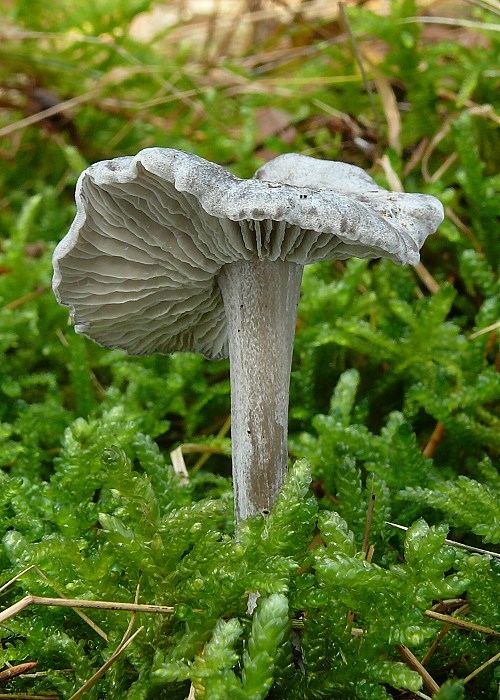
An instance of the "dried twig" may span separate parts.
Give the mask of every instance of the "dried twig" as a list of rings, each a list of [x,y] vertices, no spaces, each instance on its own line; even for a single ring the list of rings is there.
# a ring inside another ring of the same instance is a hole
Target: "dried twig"
[[[140,627],[133,635],[131,634],[137,613],[134,611],[131,616],[129,623],[120,643],[115,651],[112,655],[91,678],[86,681],[76,693],[71,696],[70,700],[76,700],[91,688],[105,673],[135,638],[145,627]],[[139,584],[136,589],[134,604],[138,606],[139,592]]]
[[[375,130],[379,137],[381,133],[381,126],[379,114],[375,102],[373,90],[364,67],[362,57],[360,52],[346,12],[345,6],[343,2],[339,2],[338,4],[344,28],[350,40],[355,60],[359,68],[370,104],[371,109],[375,124]]]
[[[401,655],[405,660],[408,666],[418,673],[422,678],[425,684],[433,694],[439,692],[440,687],[412,652],[405,646],[398,643],[397,647]]]
[[[38,287],[33,291],[5,305],[3,308],[7,310],[13,310],[39,296],[50,289],[50,288],[46,286],[41,286],[43,287]]]
[[[179,478],[180,483],[183,485],[189,484],[189,476],[184,459],[183,452],[183,445],[177,446],[177,448],[170,452],[170,457],[172,465],[176,474]]]
[[[35,605],[78,608],[85,608],[135,612],[151,613],[170,614],[174,613],[174,608],[170,606],[151,605],[108,601],[59,598],[52,598],[29,595],[24,598],[0,613],[0,624],[13,617],[31,605]]]
[[[488,627],[481,625],[448,615],[429,610],[424,611],[424,615],[432,619],[443,622],[466,629],[490,635],[500,639],[500,632]]]
[[[144,629],[142,625],[139,629],[124,642],[122,641],[113,654],[103,666],[68,700],[75,700],[80,697],[96,683],[115,662],[124,651]]]
[[[468,682],[486,668],[500,660],[500,652],[499,652],[473,671],[464,679],[464,683]]]
[[[442,628],[430,647],[422,659],[422,664],[425,665],[439,645],[441,641],[448,632],[452,627],[451,623],[446,623]],[[468,609],[468,604],[464,604],[451,615],[455,617],[464,612]]]
[[[70,110],[74,107],[89,101],[98,95],[99,89],[95,88],[88,92],[70,99],[60,102],[53,106],[22,119],[14,122],[0,129],[0,137],[5,137],[16,131],[37,123],[45,119],[66,111]]]
[[[500,553],[490,551],[475,547],[451,540],[445,538],[444,543],[450,546],[459,548],[489,556],[500,558]],[[387,521],[385,521],[385,524],[399,529],[404,531],[408,531],[408,527],[398,524]]]
[[[13,666],[9,666],[5,669],[0,672],[0,683],[5,683],[15,677],[26,673],[32,670],[38,666],[37,662],[26,662]]]
[[[445,428],[442,422],[437,422],[435,427],[428,441],[422,451],[423,455],[428,458],[432,457],[437,447],[441,441],[445,432]]]
[[[209,458],[211,454],[209,451],[205,451],[205,452],[195,464],[191,471],[193,474],[199,471],[204,465]],[[231,426],[231,416],[229,415],[225,421],[221,428],[217,434],[216,437],[220,439],[226,436]]]
[[[500,321],[498,321],[486,327],[474,332],[468,336],[466,337],[470,340],[472,340],[482,335],[496,330],[500,328]]]
[[[52,582],[49,579],[45,573],[35,565],[30,565],[0,587],[0,594],[2,593],[12,585],[30,572],[34,572],[41,578],[59,595],[61,599],[67,599],[63,591]],[[77,609],[75,611],[85,623],[91,627],[98,635],[106,641],[108,641],[108,637],[106,633],[84,613]],[[0,613],[0,618],[2,614]]]
[[[462,233],[466,236],[474,249],[481,254],[483,254],[483,249],[481,245],[475,236],[470,227],[466,226],[466,225],[453,210],[451,207],[447,206],[445,209],[446,216],[458,229]]]
[[[17,700],[60,700],[60,696],[53,694],[25,694],[23,693],[19,694],[13,693],[0,693],[0,699]]]
[[[500,32],[500,25],[491,23],[481,22],[466,19],[450,17],[426,16],[419,16],[417,17],[409,17],[397,20],[395,23],[400,25],[403,24],[412,24],[417,23],[443,25],[474,29],[482,31],[487,31]]]

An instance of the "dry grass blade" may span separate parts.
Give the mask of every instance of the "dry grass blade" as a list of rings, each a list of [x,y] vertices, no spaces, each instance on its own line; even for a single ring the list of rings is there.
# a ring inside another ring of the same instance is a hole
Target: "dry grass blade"
[[[231,416],[229,415],[225,421],[221,428],[217,434],[217,438],[222,438],[226,436],[231,426]],[[210,456],[210,452],[205,452],[196,463],[191,471],[193,473],[198,472],[204,465]]]
[[[477,668],[472,672],[464,679],[464,683],[466,683],[476,676],[485,669],[500,660],[500,651],[483,664]]]
[[[399,192],[404,192],[404,188],[402,183],[399,177],[392,166],[389,158],[387,154],[376,160],[377,164],[381,166],[388,183],[389,187],[394,191]]]
[[[142,626],[131,636],[124,642],[122,641],[112,656],[108,660],[78,691],[69,698],[69,700],[76,700],[91,688],[105,673],[116,661],[125,650],[143,630],[145,628]]]
[[[365,70],[361,54],[357,45],[355,37],[352,31],[344,4],[345,3],[339,2],[339,7],[340,13],[344,27],[349,37],[355,59],[361,73],[366,92],[368,97],[375,124],[376,132],[380,138],[381,128],[379,115],[376,106],[372,88]]]
[[[9,666],[5,669],[0,672],[0,683],[6,683],[11,679],[15,677],[26,673],[32,670],[38,666],[37,662],[27,662],[13,666]]]
[[[28,694],[4,693],[0,693],[0,699],[17,700],[60,700],[60,696],[52,694]]]
[[[180,483],[183,485],[189,484],[189,476],[184,459],[183,452],[183,446],[181,445],[174,450],[170,452],[170,456],[172,465],[176,474],[179,478]]]
[[[435,427],[431,435],[422,452],[425,457],[429,458],[433,456],[437,447],[441,441],[444,435],[445,431],[444,425],[440,422],[437,422]]]
[[[275,49],[264,54],[254,54],[239,61],[239,65],[243,68],[250,70],[256,75],[265,73],[280,68],[286,64],[291,63],[299,59],[316,55],[320,53],[330,46],[339,44],[345,41],[345,35],[344,34],[319,42],[310,45],[290,48],[290,47]]]
[[[138,634],[142,631],[143,627],[139,628],[131,637],[131,634],[137,613],[134,611],[131,616],[129,623],[120,643],[115,651],[108,661],[69,699],[71,700],[75,700],[82,695],[94,685],[104,674],[117,659]],[[138,605],[140,587],[138,584],[133,604]]]
[[[230,20],[217,46],[214,46],[213,55],[219,57],[230,54],[232,43],[236,34],[236,30],[242,20],[245,13],[245,8],[243,2]]]
[[[431,174],[429,168],[429,161],[436,148],[443,139],[449,134],[453,117],[449,117],[444,123],[438,131],[434,135],[428,144],[424,152],[422,159],[422,173],[425,181],[431,183],[435,182],[435,173]],[[443,174],[442,167],[441,169],[441,174]]]
[[[341,84],[349,82],[359,82],[361,78],[359,76],[345,74],[347,75],[323,76],[311,76],[303,77],[285,76],[273,78],[263,78],[258,81],[258,85],[293,85],[297,86]]]
[[[479,253],[484,254],[484,252],[481,245],[470,228],[466,226],[454,211],[450,207],[446,207],[445,212],[448,219],[456,226],[458,230],[466,236],[474,249]]]
[[[403,171],[403,178],[408,177],[421,160],[426,149],[428,144],[428,137],[423,137],[410,158],[406,164]]]
[[[53,106],[25,118],[12,123],[0,130],[0,137],[4,137],[19,130],[37,123],[45,119],[72,109],[77,106],[93,99],[98,95],[99,89],[96,88],[84,94],[61,102]]]
[[[394,191],[399,192],[405,192],[402,182],[392,166],[389,156],[385,155],[378,159],[377,162],[382,168],[390,188]],[[420,262],[413,267],[416,273],[429,292],[433,294],[437,293],[441,287],[423,264]]]
[[[425,684],[433,694],[439,692],[440,687],[428,672],[422,665],[415,655],[405,646],[398,643],[397,647],[401,655],[405,660],[408,666],[418,673],[422,678]]]
[[[421,663],[424,665],[426,664],[434,652],[437,648],[444,637],[452,627],[451,623],[446,623],[440,631],[436,638],[422,659]],[[464,612],[468,609],[468,604],[464,604],[453,613],[453,616],[457,616]]]
[[[19,307],[35,298],[39,296],[51,288],[47,286],[42,286],[44,287],[39,287],[33,291],[7,304],[3,308],[6,310],[13,310]]]
[[[374,81],[383,109],[387,126],[387,136],[389,145],[393,148],[396,153],[400,155],[402,151],[401,140],[401,131],[402,127],[400,114],[395,94],[389,79],[372,64],[371,69]]]
[[[60,588],[51,581],[49,579],[45,573],[35,565],[30,565],[0,587],[0,594],[2,593],[16,582],[29,573],[34,572],[41,578],[59,595],[61,599],[67,599],[67,598]],[[88,626],[106,641],[108,641],[108,637],[106,633],[84,613],[77,609],[75,611]],[[0,613],[0,619],[1,617],[3,613]]]
[[[494,1],[490,2],[487,0],[464,0],[469,4],[475,7],[478,7],[494,14],[500,15],[500,3]]]
[[[432,619],[443,622],[466,629],[475,631],[493,636],[500,639],[500,632],[484,626],[458,618],[452,617],[454,616],[440,613],[430,610],[424,611],[424,615]]]
[[[410,17],[402,19],[396,21],[396,24],[412,24],[417,23],[430,24],[445,25],[479,30],[500,32],[500,25],[491,23],[482,22],[478,22],[471,20],[448,17],[441,17],[421,16],[419,17]]]
[[[36,605],[62,607],[100,609],[121,611],[163,614],[173,614],[174,608],[170,606],[149,605],[145,604],[125,603],[110,601],[98,601],[78,599],[56,598],[51,598],[29,595],[19,601],[0,613],[0,624],[13,617],[31,605]]]
[[[423,264],[424,263],[419,262],[413,267],[416,273],[429,292],[433,294],[437,293],[439,291],[440,287],[438,283]]]
[[[497,322],[490,325],[484,328],[474,332],[468,336],[467,337],[470,341],[485,334],[495,331],[500,328],[500,321],[497,321]]]
[[[475,547],[451,540],[445,538],[444,543],[450,546],[459,548],[489,556],[500,558],[500,553],[490,551]],[[398,524],[387,521],[385,521],[385,524],[394,527],[403,531],[407,531],[408,527]]]
[[[104,39],[100,37],[80,34],[71,34],[71,41],[75,44],[84,43],[96,45],[115,52],[123,58],[128,63],[135,66],[144,74],[149,74],[159,85],[172,92],[177,92],[171,83],[158,74],[155,69],[145,64],[133,54],[123,47],[111,39],[109,35]],[[68,42],[68,34],[55,32],[19,31],[8,31],[0,34],[0,40],[35,40],[33,39],[61,41],[65,44]]]

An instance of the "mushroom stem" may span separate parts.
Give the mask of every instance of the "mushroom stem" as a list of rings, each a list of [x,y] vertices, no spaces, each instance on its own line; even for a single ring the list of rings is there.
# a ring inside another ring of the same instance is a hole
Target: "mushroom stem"
[[[294,336],[303,266],[291,262],[253,258],[224,265],[218,277],[218,282],[222,295],[226,313],[230,357],[233,472],[236,523],[258,513],[268,514],[275,502],[287,471],[287,445],[289,389]]]

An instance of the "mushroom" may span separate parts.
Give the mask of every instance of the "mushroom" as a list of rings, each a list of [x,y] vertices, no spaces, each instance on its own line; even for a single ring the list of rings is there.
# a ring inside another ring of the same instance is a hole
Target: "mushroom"
[[[120,348],[133,355],[190,351],[215,359],[230,356],[233,471],[236,522],[257,513],[268,514],[276,499],[287,469],[287,431],[289,386],[294,336],[303,265],[327,259],[387,257],[399,264],[417,264],[424,239],[437,228],[443,217],[442,204],[432,196],[387,192],[356,166],[291,154],[280,156],[259,169],[252,180],[239,179],[221,167],[192,154],[172,149],[148,148],[133,157],[123,157],[94,164],[81,174],[76,189],[77,214],[72,226],[55,250],[53,288],[59,303],[69,307],[76,331],[107,347]]]

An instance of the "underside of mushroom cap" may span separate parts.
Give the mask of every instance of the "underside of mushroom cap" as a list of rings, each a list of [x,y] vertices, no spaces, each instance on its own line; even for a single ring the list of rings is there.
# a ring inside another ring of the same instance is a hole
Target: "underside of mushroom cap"
[[[119,347],[134,355],[191,351],[215,358],[227,356],[227,337],[224,310],[216,276],[224,264],[253,258],[280,259],[303,265],[330,258],[369,257],[388,257],[398,263],[417,263],[422,242],[442,220],[442,206],[433,196],[390,193],[377,186],[360,168],[292,155],[286,167],[302,175],[302,185],[279,171],[285,164],[282,156],[259,170],[254,180],[239,180],[223,168],[191,154],[172,149],[144,149],[136,157],[124,157],[97,163],[82,173],[76,188],[77,214],[70,230],[54,251],[54,291],[60,303],[69,307],[77,331],[108,347]]]

